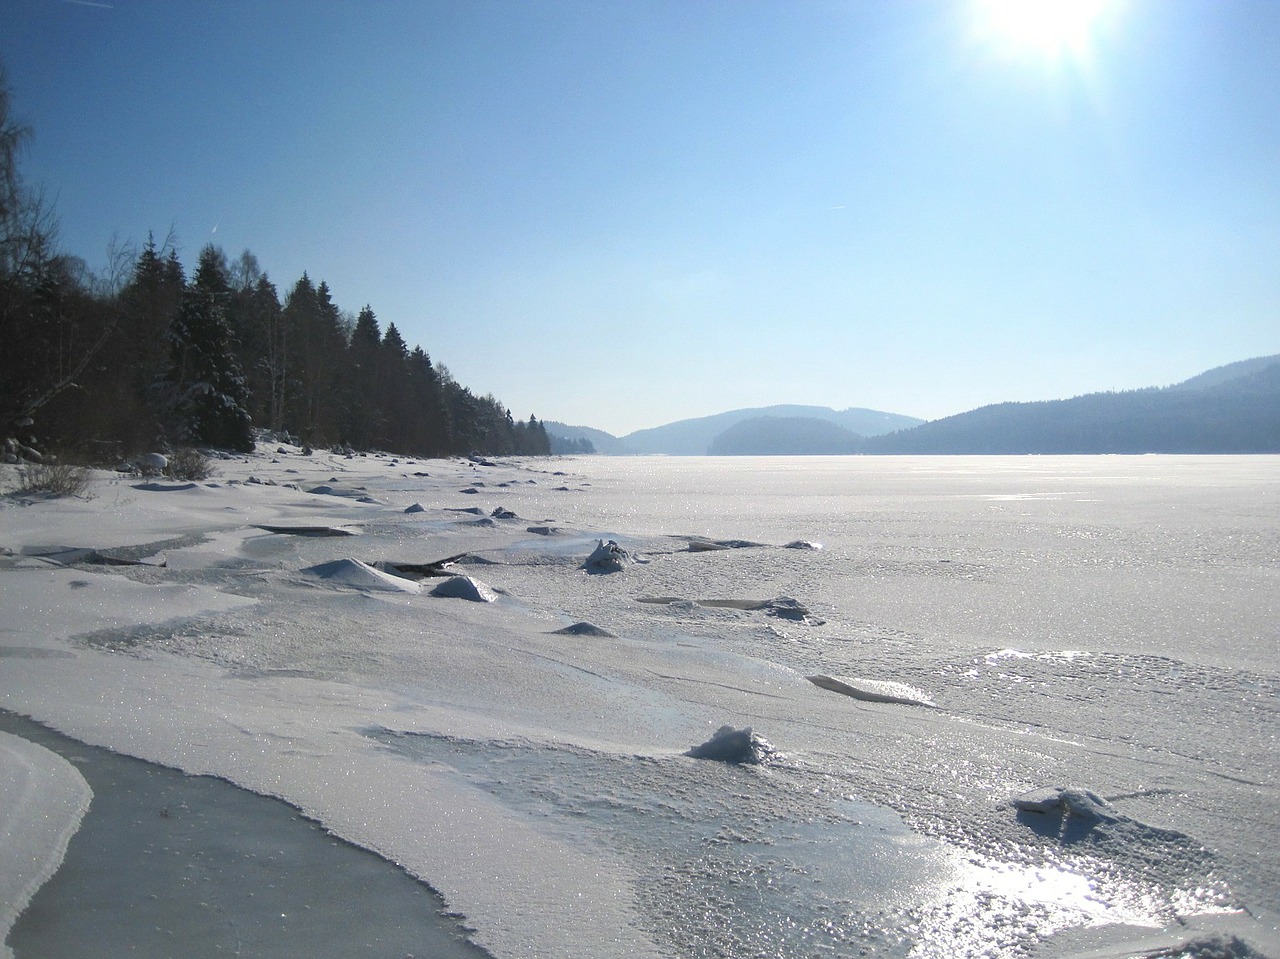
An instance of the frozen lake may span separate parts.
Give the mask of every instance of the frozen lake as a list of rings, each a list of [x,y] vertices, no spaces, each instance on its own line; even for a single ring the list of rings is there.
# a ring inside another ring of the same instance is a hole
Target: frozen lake
[[[83,740],[278,796],[435,886],[495,956],[975,956],[1156,954],[1181,942],[1241,957],[1272,949],[1279,910],[1280,457],[579,458],[484,465],[290,453],[225,464],[215,485],[178,490],[107,481],[88,504],[43,503],[0,509],[0,542],[14,553],[0,577],[4,619],[0,703]],[[103,566],[22,559],[22,548],[55,544],[106,549],[166,541],[165,565]],[[455,568],[495,591],[492,604],[442,598],[385,572],[462,555]],[[763,763],[737,766],[683,755],[727,723],[767,741]],[[621,569],[593,574],[581,566],[601,538],[618,543]]]

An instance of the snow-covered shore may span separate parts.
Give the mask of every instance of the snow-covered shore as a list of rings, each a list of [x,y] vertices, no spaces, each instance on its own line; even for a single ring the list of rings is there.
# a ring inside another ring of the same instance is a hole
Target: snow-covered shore
[[[533,460],[488,464],[318,453],[272,444],[269,451],[222,462],[210,482],[184,484],[100,475],[88,500],[7,500],[0,509],[0,707],[34,718],[76,739],[285,799],[328,828],[433,885],[495,956],[817,955],[870,949],[893,955],[1013,955],[1038,942],[1047,955],[1084,954],[1084,941],[1052,934],[1104,925],[1138,939],[1128,954],[1153,954],[1175,938],[1221,943],[1236,935],[1273,955],[1280,856],[1257,849],[1276,829],[1277,606],[1274,511],[1280,464],[1272,457],[795,461]],[[753,726],[777,755],[757,768],[701,761],[683,755],[722,725]],[[1091,818],[1014,807],[1026,790],[1053,785],[1082,788],[1100,798]],[[448,558],[473,587],[439,594],[424,568]],[[619,572],[582,568],[601,541],[617,543]],[[10,825],[56,862],[65,827],[46,838]],[[1230,926],[1197,933],[1198,913]],[[1150,931],[1183,920],[1160,940]]]

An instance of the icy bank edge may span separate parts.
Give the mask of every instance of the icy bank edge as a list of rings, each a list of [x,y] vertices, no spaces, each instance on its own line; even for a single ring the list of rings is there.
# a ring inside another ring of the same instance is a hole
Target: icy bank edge
[[[6,849],[7,870],[0,872],[0,958],[12,959],[13,953],[6,943],[13,924],[37,891],[57,871],[63,860],[70,840],[79,828],[92,798],[92,791],[83,777],[69,762],[46,748],[8,733],[0,732],[0,848]]]

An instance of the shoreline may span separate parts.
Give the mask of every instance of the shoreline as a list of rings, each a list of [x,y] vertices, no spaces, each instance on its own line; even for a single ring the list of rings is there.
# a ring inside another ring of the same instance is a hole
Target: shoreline
[[[458,916],[449,915],[438,892],[374,853],[338,838],[284,801],[250,792],[214,776],[197,776],[79,742],[14,713],[0,709],[0,729],[36,744],[70,761],[93,789],[91,803],[58,868],[19,914],[5,942],[16,959],[59,959],[94,954],[152,957],[183,956],[270,955],[282,958],[367,956],[396,958],[490,959],[490,953],[466,939],[469,930]]]

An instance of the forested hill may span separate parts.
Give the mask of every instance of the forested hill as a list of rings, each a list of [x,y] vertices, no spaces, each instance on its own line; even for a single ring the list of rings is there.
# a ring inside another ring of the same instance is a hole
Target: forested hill
[[[866,439],[863,450],[868,453],[960,454],[1187,453],[1280,453],[1280,355],[1244,361],[1211,371],[1174,386],[1113,393],[1097,393],[1056,401],[996,404],[927,423],[908,430]]]
[[[91,275],[82,260],[56,250],[53,212],[39,193],[25,189],[16,162],[27,131],[10,117],[8,92],[0,70],[0,434],[6,458],[31,457],[52,451],[94,462],[172,444],[251,450],[254,426],[291,434],[303,443],[434,456],[476,451],[488,454],[547,454],[550,439],[535,417],[519,422],[493,395],[475,396],[417,346],[410,348],[394,324],[382,328],[370,305],[353,315],[335,305],[328,287],[304,274],[282,295],[249,251],[232,261],[217,247],[205,246],[189,279],[173,245],[149,240],[136,255],[116,255],[105,276]]]

